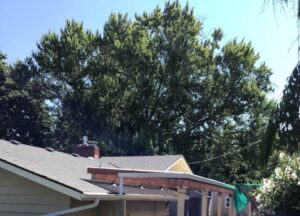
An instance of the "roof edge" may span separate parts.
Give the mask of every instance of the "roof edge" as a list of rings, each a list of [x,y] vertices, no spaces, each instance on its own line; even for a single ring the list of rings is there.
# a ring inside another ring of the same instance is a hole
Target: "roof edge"
[[[20,176],[36,183],[44,186],[51,189],[68,196],[74,198],[78,200],[82,200],[84,198],[84,194],[83,192],[65,185],[61,183],[48,178],[42,175],[33,172],[16,165],[5,160],[1,159],[0,160],[0,168],[1,168],[16,175]]]
[[[137,200],[162,201],[175,201],[178,199],[177,196],[172,196],[156,195],[138,194],[123,195],[111,194],[105,194],[91,193],[87,193],[85,199],[94,199],[99,198],[102,200],[108,200],[106,201],[113,200]],[[186,195],[186,199],[188,199],[190,197]]]
[[[87,172],[91,174],[108,174],[123,173],[127,172],[144,173],[177,173],[186,174],[186,172],[182,172],[168,171],[155,170],[137,169],[119,168],[114,168],[96,167],[91,166],[87,167]]]

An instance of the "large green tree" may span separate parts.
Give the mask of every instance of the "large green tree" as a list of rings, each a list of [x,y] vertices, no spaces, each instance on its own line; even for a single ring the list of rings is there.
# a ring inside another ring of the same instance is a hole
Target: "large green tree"
[[[196,19],[192,9],[188,5],[181,7],[178,2],[166,2],[164,9],[156,8],[153,12],[135,16],[135,20],[130,20],[126,15],[112,14],[107,21],[101,34],[85,30],[82,24],[70,20],[58,34],[51,32],[43,36],[34,55],[38,72],[46,78],[50,102],[47,104],[53,108],[52,115],[56,122],[54,128],[54,147],[67,150],[79,140],[83,134],[98,141],[104,154],[124,154],[128,155],[145,154],[184,154],[189,161],[204,160],[250,144],[259,140],[273,104],[266,96],[272,90],[269,79],[271,72],[267,65],[258,63],[259,56],[254,50],[251,44],[236,40],[222,41],[223,33],[218,28],[209,36],[202,30],[202,22]],[[255,177],[256,173],[249,171],[257,169],[254,156],[258,154],[254,145],[244,151],[221,159],[221,164],[218,160],[192,166],[195,172],[208,176],[209,174],[223,180],[242,181]],[[244,163],[238,163],[243,159]]]

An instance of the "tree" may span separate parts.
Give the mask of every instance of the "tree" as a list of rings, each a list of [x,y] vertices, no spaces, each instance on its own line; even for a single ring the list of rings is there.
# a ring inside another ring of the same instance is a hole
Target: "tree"
[[[38,93],[41,86],[36,81],[35,76],[37,79],[36,71],[30,58],[25,62],[16,62],[13,66],[9,66],[5,61],[5,55],[0,52],[0,111],[1,109],[0,118],[0,137],[6,139],[15,139],[27,144],[33,144],[38,146],[42,146],[46,145],[46,135],[50,130],[50,123],[51,119],[47,111],[44,103]]]
[[[261,157],[262,161],[267,162],[269,157],[274,149],[279,149],[284,150],[291,154],[299,152],[300,143],[299,145],[300,139],[299,133],[300,131],[300,118],[299,114],[300,106],[300,84],[300,72],[298,66],[296,66],[288,80],[288,82],[283,92],[283,95],[281,100],[274,110],[270,118],[270,120],[261,145]]]
[[[300,0],[278,0],[280,1],[276,0],[273,0],[273,5],[278,4],[276,3],[280,3],[283,7],[290,5],[288,4],[292,4],[295,9],[296,9],[297,13],[297,17],[299,20],[300,16]]]
[[[272,113],[260,147],[261,151],[260,158],[261,162],[265,164],[268,162],[269,157],[275,149],[285,150],[291,155],[299,151],[299,144],[300,138],[299,133],[300,127],[299,110],[300,106],[299,101],[299,94],[300,90],[299,85],[300,80],[299,73],[298,65],[297,65],[290,76],[283,92],[283,95],[280,102],[274,109]],[[297,6],[294,4],[297,9],[297,17],[299,21],[300,15],[300,0],[297,1]],[[285,4],[283,5],[286,6],[290,3],[295,3],[296,1],[282,0],[278,2]],[[273,3],[277,3],[274,0]]]
[[[60,35],[50,32],[42,37],[41,41],[38,45],[38,52],[33,55],[36,61],[38,70],[47,78],[47,89],[50,93],[49,101],[53,110],[52,114],[56,120],[54,127],[54,140],[53,147],[63,150],[70,150],[71,145],[79,141],[84,134],[86,130],[90,125],[89,123],[91,114],[87,112],[88,107],[92,105],[92,101],[88,106],[89,94],[89,84],[91,81],[89,78],[92,72],[88,68],[92,60],[92,56],[97,54],[97,36],[88,31],[84,31],[83,25],[72,21],[67,21],[65,28],[60,31]]]
[[[189,161],[206,159],[249,144],[258,140],[274,102],[267,100],[266,95],[272,90],[269,78],[272,71],[264,64],[258,64],[259,56],[254,50],[251,44],[243,41],[232,40],[226,43],[222,41],[222,31],[218,28],[209,36],[204,36],[201,22],[194,17],[193,10],[187,5],[182,8],[178,2],[167,2],[164,9],[156,8],[153,12],[135,16],[135,20],[130,20],[126,15],[112,14],[105,25],[102,34],[84,30],[83,25],[69,20],[59,34],[51,32],[43,36],[34,55],[37,70],[47,78],[49,95],[53,95],[50,105],[54,106],[55,126],[55,147],[68,151],[83,135],[87,134],[92,139],[97,140],[104,154],[130,155],[169,154],[184,154]],[[249,170],[257,168],[252,156],[258,154],[254,146],[236,155],[234,159],[226,157],[221,165],[216,161],[200,166],[193,166],[195,172],[207,176],[214,170],[232,181],[243,181],[249,177]],[[246,160],[242,166],[238,162],[242,158]],[[237,178],[242,172],[244,177]],[[246,156],[251,151],[251,156]]]

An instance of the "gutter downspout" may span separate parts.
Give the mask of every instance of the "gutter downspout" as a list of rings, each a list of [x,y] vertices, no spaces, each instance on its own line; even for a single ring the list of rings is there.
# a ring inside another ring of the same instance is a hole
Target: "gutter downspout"
[[[81,211],[94,208],[97,207],[100,201],[100,199],[95,199],[93,203],[86,205],[78,207],[67,209],[51,213],[45,214],[43,215],[46,216],[58,216],[72,213]]]

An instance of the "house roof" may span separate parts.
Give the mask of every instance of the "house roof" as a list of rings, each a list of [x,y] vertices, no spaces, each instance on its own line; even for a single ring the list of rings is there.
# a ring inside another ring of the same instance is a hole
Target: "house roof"
[[[165,155],[163,156],[132,156],[110,157],[104,157],[100,158],[99,163],[100,161],[100,167],[107,168],[124,168],[135,169],[148,170],[165,171],[172,165],[181,158],[184,156],[180,155]]]
[[[124,157],[103,157],[99,159],[92,159],[81,157],[75,157],[73,155],[51,150],[22,144],[15,145],[8,141],[0,140],[0,161],[1,161],[38,176],[83,194],[106,195],[111,193],[107,187],[103,187],[87,182],[91,179],[91,175],[87,171],[87,167],[123,168],[137,169],[158,170],[163,171],[169,167],[182,157],[182,155],[152,156]],[[17,169],[16,172],[20,172]]]

